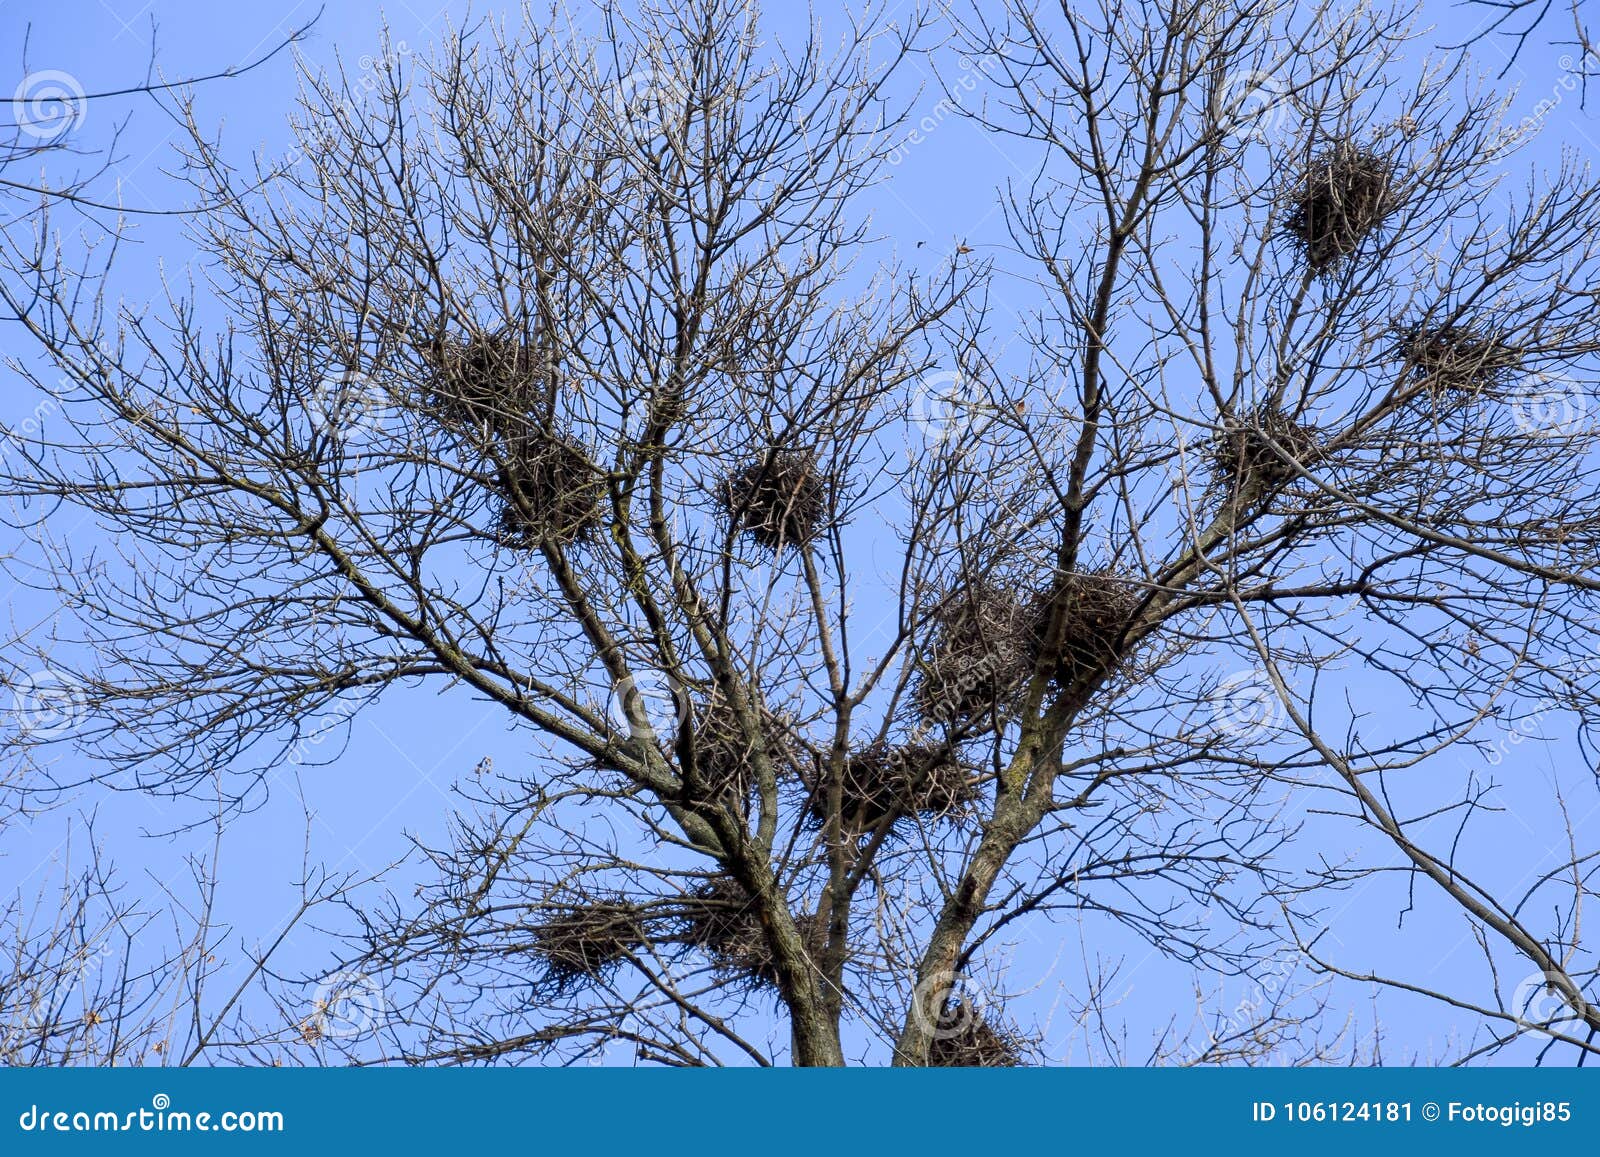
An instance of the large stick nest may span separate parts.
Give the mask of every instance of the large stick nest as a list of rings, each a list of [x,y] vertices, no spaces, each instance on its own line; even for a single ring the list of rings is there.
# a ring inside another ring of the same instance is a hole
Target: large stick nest
[[[912,703],[925,722],[950,723],[1004,707],[1027,675],[1028,610],[1011,591],[997,583],[979,579],[949,593],[930,619],[929,639],[918,658],[918,679],[912,690]]]
[[[776,958],[760,920],[753,897],[732,877],[718,876],[701,885],[681,903],[681,942],[707,953],[718,973],[754,986],[776,987],[779,979]],[[826,928],[822,921],[813,915],[799,915],[795,918],[809,955],[820,958],[826,942]]]
[[[756,782],[757,740],[749,736],[739,722],[732,708],[720,694],[714,694],[695,708],[692,717],[695,765],[705,796],[714,799],[728,794],[740,800],[747,799]],[[775,766],[775,773],[794,764],[793,744],[785,721],[759,703],[754,709],[761,728],[759,746]]]
[[[1521,352],[1499,333],[1464,323],[1426,324],[1418,323],[1398,328],[1392,354],[1405,362],[1410,376],[1433,390],[1476,393],[1502,383],[1521,364]]]
[[[948,748],[916,744],[892,745],[878,740],[847,755],[839,784],[841,818],[847,830],[864,831],[891,817],[902,818],[918,813],[935,817],[959,818],[970,814],[979,794],[973,774]],[[812,784],[807,807],[811,818],[820,823],[826,822],[831,804],[831,775],[824,774]]]
[[[736,470],[719,485],[719,498],[732,527],[763,547],[776,551],[807,544],[822,530],[828,513],[831,499],[831,485],[815,452],[808,449],[773,449]]]
[[[564,432],[553,417],[555,400],[549,366],[542,352],[510,334],[475,334],[467,338],[441,337],[421,344],[418,351],[432,371],[425,384],[427,404],[445,426],[494,465],[499,503],[498,533],[504,545],[527,549],[546,544],[569,545],[587,536],[598,526],[604,490],[604,476],[578,441]]]
[[[1394,163],[1349,141],[1340,141],[1314,156],[1286,195],[1288,209],[1283,228],[1298,247],[1309,269],[1318,275],[1332,272],[1343,260],[1356,252],[1365,238],[1375,231],[1398,206]]]
[[[1212,441],[1213,478],[1218,484],[1234,493],[1271,490],[1293,481],[1299,474],[1296,464],[1303,467],[1315,460],[1322,447],[1321,434],[1314,425],[1297,422],[1290,414],[1264,404],[1243,416],[1225,416]]]
[[[630,901],[612,898],[558,905],[532,929],[532,951],[544,961],[547,979],[554,989],[562,992],[584,983],[603,979],[611,974],[622,961],[647,943],[646,922],[642,909]]]
[[[1086,571],[1064,574],[1035,600],[1032,611],[1031,659],[1061,688],[1116,672],[1128,652],[1124,636],[1144,597],[1140,587],[1106,571]]]
[[[529,415],[548,412],[551,402],[545,359],[540,352],[512,335],[476,334],[464,340],[450,337],[436,339],[419,347],[432,372],[426,384],[426,403],[448,424],[466,432],[486,432],[514,436],[522,431]]]
[[[929,1053],[928,1063],[932,1067],[1016,1067],[1024,1065],[1029,1043],[1025,1037],[1005,1026],[995,1027],[978,1004],[955,996],[947,1001],[941,1012]]]
[[[503,542],[510,547],[529,548],[545,544],[568,545],[587,537],[600,523],[605,479],[579,442],[557,430],[531,425],[522,434],[504,442],[497,474],[501,499],[500,530]]]

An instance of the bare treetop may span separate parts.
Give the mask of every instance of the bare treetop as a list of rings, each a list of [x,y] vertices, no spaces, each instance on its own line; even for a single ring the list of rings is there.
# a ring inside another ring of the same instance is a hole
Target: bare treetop
[[[152,791],[186,791],[225,765],[240,804],[305,735],[340,726],[389,687],[424,683],[489,704],[528,737],[529,766],[469,776],[447,846],[423,848],[436,884],[365,909],[345,966],[381,982],[390,1015],[351,1055],[431,1061],[568,1060],[621,1046],[654,1063],[1027,1064],[1061,1044],[1023,1014],[999,963],[1010,940],[1117,927],[1193,973],[1201,990],[1284,968],[1392,985],[1473,1009],[1487,1027],[1462,1055],[1538,1030],[1568,1050],[1593,1051],[1595,961],[1576,916],[1591,888],[1581,821],[1564,847],[1523,849],[1509,873],[1461,830],[1499,825],[1486,781],[1459,763],[1549,697],[1590,737],[1599,533],[1591,401],[1600,335],[1593,289],[1600,192],[1581,163],[1521,179],[1499,99],[1468,84],[1465,59],[1408,72],[1409,12],[1274,4],[977,9],[955,18],[863,16],[838,47],[773,42],[745,3],[699,0],[609,19],[597,41],[537,20],[453,36],[425,60],[385,54],[373,83],[306,77],[294,157],[241,170],[195,125],[186,152],[218,329],[179,293],[147,310],[95,297],[100,269],[65,271],[44,246],[9,248],[0,290],[60,375],[61,417],[0,465],[19,527],[62,504],[91,514],[109,542],[41,535],[51,564],[16,578],[57,594],[71,615],[7,651],[12,682],[46,671],[72,689],[79,727],[12,737],[19,754],[69,738]],[[960,106],[1030,174],[999,192],[1021,279],[1001,280],[964,246],[928,270],[898,264],[867,209],[905,130],[896,66],[935,37],[981,63],[987,89]],[[1066,999],[1097,1057],[1186,1063],[1362,1057],[1311,988],[1236,1018],[1212,1004],[1135,1056],[1115,1044],[1114,1011],[1092,963]],[[1363,896],[1393,873],[1460,913],[1497,978],[1478,993],[1433,990],[1428,975],[1382,976],[1318,939],[1332,895]],[[1558,999],[1531,1022],[1522,976]]]

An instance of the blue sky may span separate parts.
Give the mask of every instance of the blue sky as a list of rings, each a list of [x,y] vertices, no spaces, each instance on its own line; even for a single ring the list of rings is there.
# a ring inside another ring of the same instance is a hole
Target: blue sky
[[[270,940],[293,909],[304,852],[342,872],[371,874],[406,852],[406,834],[439,840],[447,814],[462,803],[450,787],[487,756],[500,768],[528,766],[537,756],[526,733],[509,729],[500,712],[460,692],[397,690],[358,718],[346,749],[308,748],[304,765],[279,768],[255,810],[230,820],[218,862],[219,909],[235,943]],[[185,0],[94,0],[53,4],[0,0],[0,89],[20,79],[22,34],[29,33],[27,71],[59,70],[96,93],[140,82],[154,37],[160,70],[169,78],[209,73],[256,58],[317,12],[315,4],[286,5],[274,11]],[[993,298],[1004,329],[1029,306],[1027,271],[1009,250],[995,188],[1028,170],[1029,157],[940,109],[934,67],[959,78],[961,63],[946,55],[908,63],[902,82],[921,123],[884,182],[864,195],[885,258],[896,255],[930,269],[959,242],[999,262]],[[185,891],[188,857],[209,846],[204,799],[175,800],[93,787],[31,823],[10,825],[0,846],[0,894],[49,888],[69,849],[81,843],[87,814],[133,889]],[[1403,884],[1398,878],[1335,897],[1327,918],[1331,936],[1375,972],[1430,977],[1472,995],[1482,979],[1461,917],[1425,897],[1400,925]],[[1076,975],[1060,961],[1098,954],[1121,961],[1113,990],[1127,998],[1129,1055],[1142,1056],[1141,1041],[1171,1014],[1183,1020],[1194,1001],[1188,974],[1124,936],[1086,942],[1069,930],[1043,928],[1016,947],[1010,981],[1026,1014],[1045,1022],[1059,1006],[1051,986]],[[183,189],[169,175],[180,130],[147,99],[94,102],[71,139],[98,148],[124,122],[113,167],[96,188],[136,209],[170,208]],[[246,76],[204,86],[196,96],[199,123],[219,128],[226,151],[241,161],[251,149],[284,150],[295,89],[294,64],[283,55]],[[399,51],[423,51],[464,5],[330,3],[299,51],[312,69],[341,58],[356,71],[377,46],[382,23]],[[1517,110],[1541,120],[1541,133],[1522,158],[1534,167],[1552,160],[1563,145],[1596,156],[1600,109],[1585,110],[1560,85],[1560,50],[1535,40],[1497,85],[1518,88]],[[1547,785],[1558,779],[1576,790],[1589,775],[1558,716],[1545,720],[1548,742],[1510,746],[1497,772],[1533,844],[1553,835]],[[1472,1025],[1447,1009],[1344,983],[1332,991],[1361,1034],[1379,1017],[1387,1028],[1386,1060],[1426,1060],[1444,1051],[1450,1032]],[[115,275],[115,290],[135,300],[155,297],[163,276],[182,280],[195,250],[176,218],[139,217]],[[288,944],[288,966],[313,971],[326,964],[328,945],[321,933],[303,929]],[[1428,10],[1442,28],[1421,44],[1462,40],[1480,13],[1443,3]],[[1314,819],[1306,839],[1337,853],[1374,836],[1335,821]],[[8,385],[0,394],[0,420],[21,422],[37,402]],[[10,613],[21,622],[51,613],[38,599],[13,591]],[[1506,66],[1503,44],[1490,40],[1477,50],[1489,75]],[[1225,1007],[1259,998],[1252,983],[1212,994]],[[0,329],[0,351],[14,352],[14,334]],[[575,22],[594,27],[593,14],[576,5]],[[1354,672],[1348,686],[1359,701],[1364,683]],[[93,535],[92,527],[55,526],[56,531]],[[1082,1059],[1064,1046],[1051,1060]],[[406,868],[396,893],[408,894]],[[498,10],[478,4],[476,17]]]

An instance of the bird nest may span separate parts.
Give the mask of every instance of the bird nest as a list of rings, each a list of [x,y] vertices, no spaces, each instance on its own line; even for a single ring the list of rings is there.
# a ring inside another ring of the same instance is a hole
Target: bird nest
[[[1312,273],[1330,273],[1344,259],[1356,252],[1364,239],[1379,227],[1398,205],[1394,163],[1349,141],[1340,141],[1315,155],[1287,192],[1284,230],[1297,246]]]
[[[951,998],[942,1008],[927,1060],[930,1067],[1017,1067],[1024,1064],[1029,1042],[1019,1033],[1004,1026],[996,1027],[977,1003],[960,998]]]
[[[892,745],[879,741],[847,755],[840,782],[840,815],[847,829],[864,831],[886,819],[921,814],[943,817],[968,816],[979,795],[971,773],[947,748],[916,744]],[[820,824],[828,819],[831,776],[825,776],[812,786],[807,805],[809,816]]]
[[[543,960],[548,980],[559,991],[607,976],[624,960],[647,943],[646,924],[642,909],[630,901],[619,899],[604,899],[583,903],[567,903],[556,908],[532,929],[532,951]]]
[[[727,876],[716,876],[692,892],[683,903],[681,941],[709,955],[717,973],[757,986],[777,987],[778,977],[777,961],[753,900],[741,884]],[[795,918],[809,955],[820,956],[826,941],[826,927],[816,916],[802,915]]]
[[[695,708],[693,719],[696,769],[707,796],[714,799],[730,794],[741,800],[747,798],[756,781],[757,743],[745,733],[730,707],[719,694]],[[755,708],[762,727],[761,741],[769,759],[778,764],[792,763],[792,753],[785,722],[761,704]]]
[[[1480,329],[1468,324],[1452,323],[1429,325],[1419,323],[1398,328],[1392,355],[1404,361],[1411,376],[1431,389],[1474,393],[1495,386],[1516,370],[1521,362],[1520,352],[1498,333]]]
[[[466,339],[440,338],[420,347],[420,353],[432,372],[426,386],[426,403],[449,424],[466,430],[515,435],[523,429],[528,415],[549,410],[547,370],[543,354],[517,337],[504,334],[476,334]]]
[[[555,430],[534,426],[507,444],[498,466],[498,486],[502,503],[499,524],[501,539],[509,547],[530,548],[546,544],[568,545],[588,536],[599,523],[604,487],[603,476],[577,441]]]
[[[1214,479],[1235,493],[1256,489],[1272,489],[1293,481],[1298,475],[1297,464],[1302,467],[1314,460],[1321,448],[1321,435],[1315,426],[1298,422],[1288,414],[1264,404],[1243,417],[1225,416],[1211,443]]]
[[[763,547],[776,551],[809,543],[822,529],[830,502],[830,485],[813,450],[772,450],[731,473],[720,485],[720,500],[732,527]]]
[[[1058,686],[1066,687],[1116,671],[1126,656],[1125,634],[1144,597],[1138,585],[1105,571],[1068,572],[1034,600],[1031,658]],[[1056,619],[1057,630],[1051,634],[1052,618]]]
[[[950,723],[1002,707],[1027,676],[1028,609],[1005,586],[979,579],[950,594],[932,617],[930,637],[918,660],[918,677],[911,699],[920,716],[929,723]]]

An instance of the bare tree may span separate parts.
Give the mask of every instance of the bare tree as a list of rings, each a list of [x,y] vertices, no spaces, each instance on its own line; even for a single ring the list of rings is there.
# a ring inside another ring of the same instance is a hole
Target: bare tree
[[[1034,292],[1013,337],[998,335],[989,265],[961,245],[932,276],[878,266],[866,207],[905,128],[889,79],[930,22],[862,17],[837,52],[764,43],[753,12],[729,0],[701,0],[610,21],[597,43],[540,20],[454,37],[427,62],[386,61],[374,83],[306,79],[299,163],[240,173],[196,127],[188,155],[227,331],[211,332],[177,291],[159,313],[91,304],[93,280],[13,249],[3,292],[68,381],[60,421],[12,457],[3,487],[52,558],[31,580],[78,612],[7,662],[71,690],[78,743],[151,790],[184,791],[226,764],[242,804],[267,770],[393,685],[432,681],[500,709],[531,739],[529,769],[477,768],[422,892],[363,907],[347,967],[382,980],[385,1056],[441,1062],[633,1056],[660,1063],[1025,1064],[1054,1047],[1008,1011],[1004,946],[1026,929],[1120,929],[1195,974],[1200,1013],[1138,1054],[1117,1041],[1110,973],[1092,958],[1066,1012],[1098,1057],[1198,1063],[1374,1056],[1330,1011],[1329,983],[1388,982],[1506,1027],[1486,1048],[1538,1029],[1565,1048],[1593,1052],[1595,962],[1579,920],[1593,856],[1578,807],[1558,854],[1465,836],[1501,818],[1491,783],[1454,769],[1556,697],[1587,738],[1593,716],[1594,428],[1578,421],[1600,346],[1592,281],[1600,192],[1576,163],[1513,193],[1497,99],[1461,93],[1465,60],[1400,79],[1409,13],[1200,3],[972,12],[945,25],[990,86],[963,106],[1031,173],[1002,202]],[[1392,896],[1457,907],[1490,972],[1476,995],[1343,961],[1319,936],[1332,897]],[[49,536],[52,505],[79,507],[117,536],[114,556]],[[1320,973],[1322,989],[1283,991],[1295,960]],[[1537,974],[1541,1013],[1501,982]],[[1262,993],[1229,1008],[1218,991],[1234,978]]]

